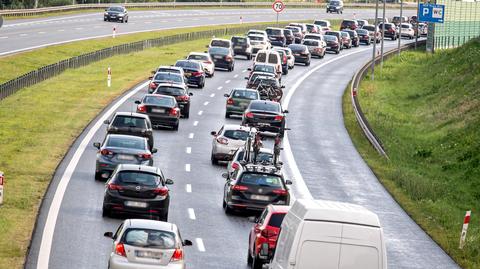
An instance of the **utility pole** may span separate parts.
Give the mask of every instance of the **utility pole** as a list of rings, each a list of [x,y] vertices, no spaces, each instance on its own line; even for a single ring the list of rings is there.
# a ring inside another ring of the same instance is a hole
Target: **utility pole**
[[[400,25],[399,30],[398,47],[398,55],[402,54],[401,53],[400,49],[401,47],[402,29],[403,13],[403,0],[400,0]],[[417,19],[418,21],[418,18]]]
[[[376,56],[376,45],[377,39],[376,32],[378,25],[378,18],[377,20],[378,14],[379,0],[376,0],[375,16],[374,27],[375,25],[374,34],[374,39],[372,56],[371,75],[371,79],[374,80],[375,58]]]
[[[384,39],[385,25],[386,19],[385,21],[386,5],[386,0],[383,0],[383,14],[382,19],[383,19],[382,23],[381,36],[381,70],[383,69],[384,51]]]
[[[418,34],[419,26],[419,7],[420,3],[419,0],[417,0],[417,12],[416,27],[415,25],[416,29],[415,44],[415,51],[417,48],[418,38],[419,32]]]

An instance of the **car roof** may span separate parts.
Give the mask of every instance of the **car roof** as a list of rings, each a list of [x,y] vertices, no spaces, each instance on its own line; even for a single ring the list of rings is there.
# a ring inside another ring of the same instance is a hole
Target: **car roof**
[[[149,119],[148,115],[143,114],[134,112],[116,112],[114,116],[114,117],[119,116],[130,116],[142,118],[147,119]]]
[[[159,97],[173,99],[175,100],[175,97],[169,96],[170,95],[154,94],[146,94],[145,93],[144,98],[147,97]]]
[[[190,51],[189,56],[191,55],[195,55],[208,56],[208,57],[211,56],[207,53],[199,52],[191,52]]]
[[[264,65],[274,67],[277,65],[269,63],[258,62],[254,64],[254,68],[256,66]]]
[[[161,68],[164,69],[170,69],[174,70],[183,71],[183,69],[179,67],[173,66],[169,66],[161,65],[163,66],[159,66],[157,69],[157,70]]]
[[[225,124],[224,126],[223,124],[223,129],[226,130],[237,130],[250,131],[250,127],[245,126],[236,124]],[[254,130],[253,128],[252,130]]]
[[[186,86],[180,84],[170,83],[162,83],[158,84],[157,88],[162,87],[169,87],[173,88],[174,87],[184,89],[186,90]]]
[[[119,164],[117,168],[117,171],[138,171],[147,172],[151,173],[160,174],[160,169],[156,167],[152,166],[141,165],[131,164]]]
[[[274,78],[275,77],[274,73],[272,76],[272,73],[259,71],[255,71],[250,75],[253,76],[254,74],[258,76],[262,76],[270,78]]]
[[[304,36],[316,36],[321,37],[322,35],[321,34],[309,33]]]
[[[284,30],[282,28],[276,27],[267,27],[266,29],[280,30]]]
[[[236,90],[241,91],[257,92],[255,93],[259,92],[255,89],[243,88],[242,88],[235,88],[231,90],[234,91],[238,91]]]
[[[148,229],[157,230],[168,231],[176,233],[178,229],[176,225],[172,223],[160,221],[144,219],[128,219],[124,222],[126,223],[128,228],[133,228]]]
[[[291,207],[291,206],[274,205],[270,204],[268,206],[270,210],[268,211],[271,213],[288,213],[288,212]]]
[[[213,40],[218,41],[222,41],[231,42],[231,41],[227,39],[217,38],[212,38],[211,42],[212,41],[215,41]]]
[[[249,103],[251,104],[254,103],[258,103],[271,104],[280,105],[280,103],[274,101],[266,100],[253,100]]]
[[[158,74],[171,74],[177,76],[181,76],[181,74],[173,72],[165,71],[160,71],[162,72],[157,72],[156,71],[155,76]]]
[[[253,31],[265,33],[267,32],[265,30],[251,29],[247,32],[253,32]]]
[[[146,140],[146,138],[144,137],[130,135],[120,134],[107,134],[107,137],[116,138],[126,138],[138,140]]]

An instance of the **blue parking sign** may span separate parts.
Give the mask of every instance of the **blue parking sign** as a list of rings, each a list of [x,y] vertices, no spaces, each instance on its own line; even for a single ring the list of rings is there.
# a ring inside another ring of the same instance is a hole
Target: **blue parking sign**
[[[444,5],[430,4],[420,4],[420,7],[418,11],[419,12],[418,17],[420,22],[440,23],[444,23],[444,13],[445,7]]]

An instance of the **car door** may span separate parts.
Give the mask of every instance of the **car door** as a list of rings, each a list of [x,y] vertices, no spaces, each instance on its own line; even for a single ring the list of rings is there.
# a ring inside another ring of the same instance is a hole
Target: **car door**
[[[268,220],[267,216],[269,215],[269,209],[267,206],[257,220],[251,231],[249,240],[250,244],[250,250],[253,255],[256,255],[255,250],[256,240],[260,234],[261,232],[261,228],[265,226],[264,223],[267,218]]]

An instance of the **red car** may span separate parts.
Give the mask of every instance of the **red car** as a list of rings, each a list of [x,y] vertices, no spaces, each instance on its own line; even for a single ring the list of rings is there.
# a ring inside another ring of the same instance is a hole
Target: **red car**
[[[250,232],[249,239],[248,260],[248,264],[254,269],[262,268],[263,264],[268,263],[273,256],[278,236],[280,232],[280,228],[284,218],[291,206],[286,206],[268,205],[262,213],[259,218],[255,220],[255,224]],[[268,254],[264,251],[262,251],[262,245],[268,243]]]

